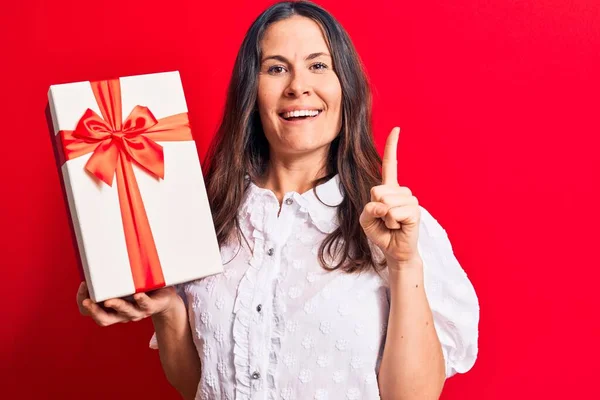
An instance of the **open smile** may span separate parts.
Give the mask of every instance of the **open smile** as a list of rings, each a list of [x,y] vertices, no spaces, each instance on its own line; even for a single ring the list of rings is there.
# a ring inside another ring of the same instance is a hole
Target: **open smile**
[[[313,121],[321,114],[323,110],[297,110],[299,111],[294,111],[279,113],[279,117],[286,123],[292,124],[296,124]]]

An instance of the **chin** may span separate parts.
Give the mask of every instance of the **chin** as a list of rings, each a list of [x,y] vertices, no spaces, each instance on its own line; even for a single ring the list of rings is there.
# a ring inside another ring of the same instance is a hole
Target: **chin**
[[[324,147],[328,145],[328,143],[319,144],[309,143],[311,144],[305,143],[287,143],[283,145],[281,150],[285,153],[290,154],[308,154],[314,152],[318,152],[322,151]]]

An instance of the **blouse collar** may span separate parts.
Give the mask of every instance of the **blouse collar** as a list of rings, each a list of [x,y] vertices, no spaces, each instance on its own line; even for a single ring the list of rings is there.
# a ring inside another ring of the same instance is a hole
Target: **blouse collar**
[[[285,193],[283,200],[284,204],[289,199],[295,200],[300,207],[300,211],[308,213],[311,219],[317,228],[324,233],[332,233],[339,225],[337,218],[337,208],[344,199],[343,188],[342,190],[339,174],[337,174],[327,181],[301,194],[294,191]],[[277,202],[276,196],[271,190],[258,187],[254,182],[250,182],[249,188],[243,204],[241,208],[251,211],[256,200],[265,197],[269,198],[269,202]]]

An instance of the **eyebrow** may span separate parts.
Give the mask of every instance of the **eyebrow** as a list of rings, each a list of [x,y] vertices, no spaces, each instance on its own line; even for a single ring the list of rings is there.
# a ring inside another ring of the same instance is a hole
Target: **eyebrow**
[[[271,59],[279,61],[286,63],[290,63],[284,56],[278,55],[273,55],[265,57],[261,60],[261,63],[263,63],[266,61]],[[323,52],[318,52],[316,53],[312,53],[305,58],[305,61],[307,61],[323,56],[331,58],[330,54]]]

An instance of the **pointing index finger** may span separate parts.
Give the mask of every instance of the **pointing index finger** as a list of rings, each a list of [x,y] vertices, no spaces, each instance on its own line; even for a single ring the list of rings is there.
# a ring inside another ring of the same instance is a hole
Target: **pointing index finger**
[[[397,185],[397,148],[400,129],[399,127],[395,127],[388,136],[384,150],[384,153],[382,163],[382,171],[383,185]]]

